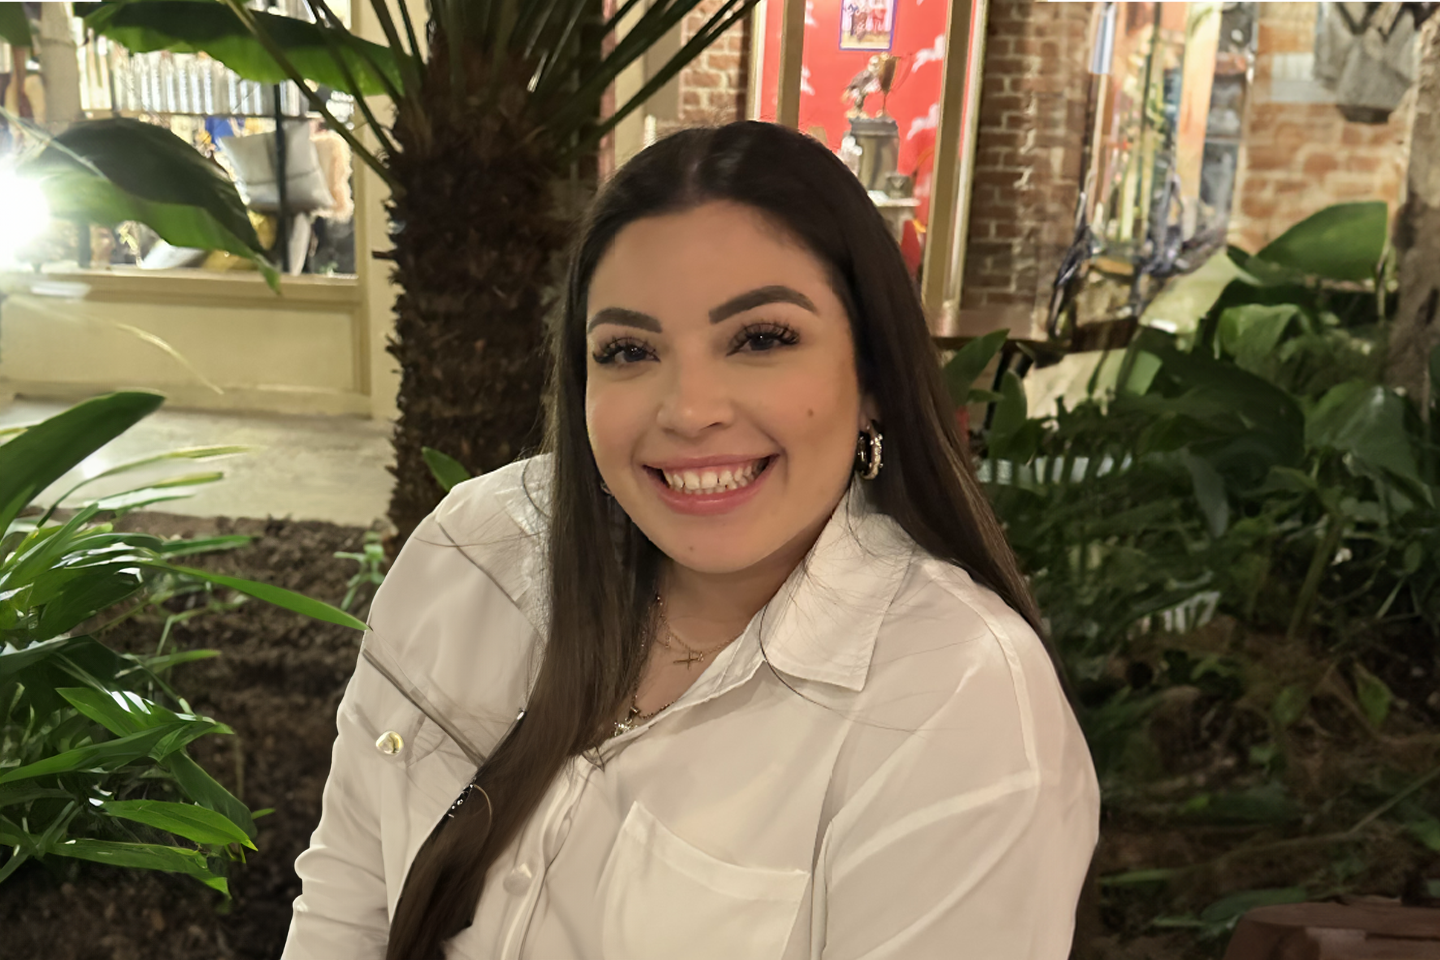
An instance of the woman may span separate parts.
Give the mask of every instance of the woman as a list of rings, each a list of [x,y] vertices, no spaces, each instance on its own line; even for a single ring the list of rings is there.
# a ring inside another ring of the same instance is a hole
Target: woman
[[[548,453],[458,486],[411,538],[375,600],[361,660],[344,698],[322,821],[296,868],[303,879],[285,957],[735,959],[969,956],[986,960],[1058,960],[1068,952],[1078,894],[1097,835],[1098,795],[1088,754],[1037,630],[1038,616],[957,437],[919,303],[889,231],[856,179],[821,144],[773,125],[745,123],[680,133],[651,147],[620,171],[598,199],[578,245],[556,342]]]

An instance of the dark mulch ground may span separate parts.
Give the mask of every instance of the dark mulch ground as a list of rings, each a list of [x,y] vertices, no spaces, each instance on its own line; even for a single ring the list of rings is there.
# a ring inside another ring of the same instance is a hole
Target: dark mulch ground
[[[172,683],[197,711],[231,725],[236,737],[204,737],[191,748],[198,762],[254,809],[273,807],[276,812],[257,821],[259,852],[231,871],[232,902],[188,878],[60,861],[52,866],[28,864],[0,887],[0,953],[7,960],[198,960],[202,958],[271,959],[280,955],[299,883],[292,866],[317,822],[335,729],[333,716],[358,654],[358,632],[318,623],[253,600],[230,612],[207,614],[172,629],[167,650],[213,648],[223,655],[177,668]],[[124,526],[166,536],[238,533],[260,536],[251,546],[186,561],[219,572],[270,582],[338,605],[357,564],[331,556],[338,550],[360,552],[365,530],[316,522],[198,519],[153,513],[131,515]],[[153,650],[160,633],[160,622],[136,618],[104,636],[117,650]]]
[[[273,807],[276,813],[259,820],[259,852],[231,872],[232,901],[187,878],[63,861],[50,865],[29,864],[0,887],[0,955],[7,960],[257,960],[279,956],[299,884],[292,867],[318,820],[334,730],[334,712],[359,650],[356,632],[314,622],[252,600],[232,611],[198,617],[172,630],[169,650],[214,648],[223,656],[179,668],[171,680],[197,711],[233,726],[238,736],[204,738],[192,748],[197,760],[253,808]],[[1091,891],[1080,910],[1076,957],[1086,960],[1212,960],[1223,951],[1223,939],[1202,940],[1193,929],[1166,930],[1152,925],[1156,917],[1196,909],[1229,891],[1295,885],[1433,903],[1416,884],[1440,876],[1440,861],[1395,824],[1366,833],[1364,844],[1273,845],[1252,829],[1179,824],[1173,816],[1107,810],[1096,867],[1102,876],[1141,868],[1215,864],[1166,884]],[[1363,731],[1336,697],[1318,695],[1311,717],[1291,730],[1289,783],[1312,817],[1381,765],[1427,771],[1435,763],[1440,721],[1440,644],[1417,634],[1374,646],[1367,665],[1397,693],[1396,715],[1383,733]],[[194,558],[195,565],[276,584],[338,604],[357,565],[332,554],[361,551],[365,530],[311,522],[182,518],[163,514],[138,514],[126,525],[161,535],[252,534],[260,539],[240,550]],[[1246,767],[1245,753],[1264,724],[1244,723],[1246,711],[1193,691],[1158,710],[1148,727],[1165,776],[1220,786]],[[1270,640],[1245,649],[1249,660],[1281,677],[1303,675],[1320,653]],[[161,622],[136,618],[105,637],[120,650],[154,650]]]

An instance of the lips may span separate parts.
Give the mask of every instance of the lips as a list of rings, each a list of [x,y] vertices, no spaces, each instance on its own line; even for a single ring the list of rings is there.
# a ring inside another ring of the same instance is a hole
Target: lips
[[[648,465],[643,469],[651,479],[659,499],[677,513],[693,515],[713,515],[729,512],[753,498],[764,485],[772,470],[776,457],[772,455],[758,458],[713,458],[685,463],[668,463],[661,466]]]

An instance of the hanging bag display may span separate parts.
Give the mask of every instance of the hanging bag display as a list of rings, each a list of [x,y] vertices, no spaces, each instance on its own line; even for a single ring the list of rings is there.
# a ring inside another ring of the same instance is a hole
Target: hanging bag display
[[[274,132],[250,135],[220,138],[219,145],[229,160],[251,209],[264,212],[279,211],[279,193],[276,173]],[[310,136],[307,122],[290,124],[285,127],[286,213],[304,213],[333,207],[335,202],[320,166],[318,152]]]

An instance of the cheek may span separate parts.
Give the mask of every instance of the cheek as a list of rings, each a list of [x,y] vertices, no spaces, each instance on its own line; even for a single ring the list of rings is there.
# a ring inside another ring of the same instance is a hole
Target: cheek
[[[817,453],[838,456],[853,448],[859,413],[858,389],[842,376],[837,376],[833,368],[828,366],[823,370],[813,371],[793,378],[771,394],[770,417],[779,432],[787,434],[792,442]]]
[[[586,390],[586,426],[593,453],[600,464],[627,457],[643,429],[643,413],[637,391],[623,389],[623,385],[599,383],[592,380]]]

